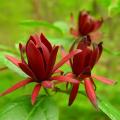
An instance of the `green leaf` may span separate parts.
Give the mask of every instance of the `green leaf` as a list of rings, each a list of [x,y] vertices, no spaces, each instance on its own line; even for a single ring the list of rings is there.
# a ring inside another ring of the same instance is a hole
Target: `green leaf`
[[[68,26],[65,22],[61,21],[56,21],[56,23],[55,21],[53,25],[59,28],[59,30],[60,28],[63,33],[67,33],[69,31],[69,27]]]
[[[97,104],[99,109],[104,113],[112,120],[119,120],[120,118],[120,111],[119,111],[113,106],[112,106],[110,102],[109,102],[104,98],[100,96],[97,96]],[[85,96],[86,96],[86,93],[83,91],[79,91],[79,93]]]
[[[49,28],[54,30],[58,32],[63,35],[63,34],[62,30],[58,27],[52,24],[53,23],[48,23],[47,21],[43,21],[29,20],[25,20],[21,22],[20,23],[20,24],[25,26],[32,27],[40,27],[41,26]]]
[[[31,104],[31,99],[30,101],[31,97],[29,96],[25,96],[21,98],[20,98],[17,100],[8,104],[1,109],[0,110],[0,120],[58,120],[59,116],[58,111],[58,109],[55,103],[50,97],[46,96],[42,96],[38,97],[37,103],[33,106]]]
[[[27,97],[25,96],[21,98],[20,99],[13,102],[10,102],[2,108],[0,110],[0,120],[25,120],[25,119],[31,110],[32,108],[32,106],[30,102],[30,97]]]
[[[98,105],[99,109],[103,112],[112,120],[119,120],[120,118],[120,112],[113,106],[107,101],[104,99],[100,97],[98,99]]]
[[[49,41],[53,44],[58,45],[63,45],[63,46],[67,45],[71,45],[72,43],[73,41],[74,43],[74,40],[70,38],[57,38],[49,37],[50,36],[47,37]]]
[[[4,65],[13,71],[24,77],[28,77],[27,76],[24,72],[21,71],[23,70],[20,69],[15,65],[5,58],[5,55],[8,55],[15,56],[9,52],[0,52],[0,64]]]

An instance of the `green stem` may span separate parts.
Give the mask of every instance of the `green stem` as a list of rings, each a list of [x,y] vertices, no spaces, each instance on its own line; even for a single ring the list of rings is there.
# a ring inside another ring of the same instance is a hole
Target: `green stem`
[[[64,90],[63,90],[59,88],[56,88],[52,91],[59,92],[67,94],[70,94],[71,90],[66,90],[68,91]],[[83,95],[86,96],[86,93],[83,91],[79,91],[77,92]]]

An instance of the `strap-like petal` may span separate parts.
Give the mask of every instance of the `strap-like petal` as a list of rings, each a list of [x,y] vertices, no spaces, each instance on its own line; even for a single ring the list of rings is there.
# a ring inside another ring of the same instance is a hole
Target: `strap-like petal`
[[[61,49],[61,54],[62,58],[66,56],[67,54],[64,49],[62,45],[61,47],[60,51]],[[68,61],[65,63],[68,65],[70,65],[70,62]]]
[[[63,75],[59,76],[55,76],[51,77],[51,80],[57,80],[59,82],[66,82],[75,83],[75,84],[79,83],[79,81],[70,77],[66,76],[61,76]]]
[[[72,51],[67,55],[63,58],[62,59],[61,61],[56,64],[52,71],[53,74],[54,72],[55,71],[60,67],[72,57],[77,54],[81,52],[81,50],[74,50],[76,51]]]
[[[108,79],[108,78],[102,76],[92,75],[93,79],[94,77],[95,79],[100,81],[106,84],[107,84],[111,85],[116,83],[116,81]]]
[[[73,105],[72,104],[74,101],[77,95],[79,87],[79,84],[74,84],[71,91],[69,99],[69,105]]]
[[[14,64],[19,67],[19,63],[21,63],[21,61],[17,59],[16,58],[9,55],[6,55],[5,57]]]
[[[86,78],[85,80],[84,78],[84,82],[86,93],[89,99],[94,106],[97,107],[97,103],[96,96],[93,85],[90,79],[89,78]]]
[[[35,102],[40,90],[41,86],[42,85],[38,84],[34,87],[34,89],[32,93],[31,100],[33,106]]]
[[[0,94],[0,96],[3,96],[12,92],[19,88],[20,88],[26,85],[31,82],[33,82],[33,80],[29,78],[27,79],[26,79],[22,81],[21,81],[14,85],[10,88],[8,89],[4,92]]]

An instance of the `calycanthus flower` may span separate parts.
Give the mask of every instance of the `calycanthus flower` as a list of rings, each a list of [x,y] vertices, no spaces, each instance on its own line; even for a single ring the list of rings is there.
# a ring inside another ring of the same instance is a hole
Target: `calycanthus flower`
[[[25,73],[29,76],[29,77],[24,80],[19,82],[12,87],[8,89],[4,92],[0,94],[0,96],[2,96],[12,92],[17,89],[28,84],[28,83],[35,82],[36,84],[32,93],[31,101],[33,105],[34,104],[41,88],[41,87],[53,89],[56,81],[60,81],[57,83],[65,82],[69,82],[74,84],[78,83],[78,81],[72,78],[59,74],[60,75],[56,74],[61,72],[58,68],[60,67],[68,60],[76,54],[82,51],[78,50],[72,51],[70,53],[63,58],[62,59],[62,60],[55,65],[56,58],[59,46],[52,46],[48,40],[47,40],[43,34],[39,35],[41,36],[31,36],[28,41],[25,47],[21,44],[19,44],[19,47],[21,55],[21,60],[19,60],[11,56],[7,55],[6,54],[6,58],[18,67]],[[24,57],[24,53],[26,54],[27,60],[27,62]]]
[[[81,49],[82,51],[83,52],[79,53],[72,58],[74,59],[70,59],[70,65],[72,69],[72,73],[71,77],[75,79],[80,81],[78,84],[74,84],[71,91],[69,99],[69,105],[71,105],[75,99],[78,92],[79,86],[79,84],[83,84],[85,87],[85,89],[87,96],[91,102],[96,108],[97,106],[97,101],[95,91],[96,86],[95,85],[93,78],[102,82],[110,85],[115,83],[115,81],[108,79],[104,77],[91,74],[91,72],[93,68],[98,61],[102,53],[102,42],[98,43],[100,44],[92,43],[91,45],[91,41],[89,36],[87,36],[87,37],[83,39],[78,43],[77,48],[77,49]],[[70,51],[74,49],[74,45],[73,44]]]
[[[70,30],[71,34],[75,36],[75,37],[84,36],[85,36],[93,32],[94,32],[100,28],[103,22],[103,21],[102,17],[100,20],[96,20],[89,14],[90,13],[86,11],[82,11],[79,13],[78,22],[77,28],[72,27]],[[71,21],[73,21],[73,16],[71,16]]]

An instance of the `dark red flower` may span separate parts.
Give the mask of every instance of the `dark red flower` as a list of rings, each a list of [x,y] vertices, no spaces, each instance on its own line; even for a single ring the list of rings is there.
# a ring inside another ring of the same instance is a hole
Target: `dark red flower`
[[[56,58],[58,50],[58,46],[52,46],[49,41],[45,38],[43,34],[39,35],[41,36],[31,36],[28,41],[25,47],[21,44],[19,44],[19,47],[21,55],[21,60],[19,60],[11,56],[7,55],[6,58],[21,69],[21,70],[29,76],[28,78],[22,81],[21,81],[1,94],[1,96],[5,95],[15,90],[32,82],[36,82],[36,86],[34,88],[32,95],[32,104],[34,104],[37,97],[41,88],[41,86],[45,88],[53,88],[54,86],[54,81],[65,82],[78,83],[78,81],[72,78],[66,76],[60,75],[54,75],[53,77],[53,74],[61,72],[61,71],[57,69],[60,67],[68,60],[76,54],[80,52],[80,50],[77,50],[73,51],[67,55],[59,62],[55,65]],[[26,61],[24,57],[24,53],[26,53],[27,61]]]
[[[71,30],[70,30],[73,35],[78,37],[79,36],[85,36],[93,32],[94,32],[100,28],[103,22],[103,19],[97,20],[94,19],[89,13],[90,12],[85,11],[81,11],[78,18],[78,25],[77,29],[71,28]],[[72,20],[73,22],[73,18],[72,16]]]
[[[104,77],[95,75],[92,75],[91,72],[94,66],[98,61],[101,55],[103,47],[102,49],[102,42],[98,44],[92,43],[94,44],[91,44],[90,39],[90,38],[88,35],[87,37],[81,40],[77,46],[77,49],[81,49],[82,51],[82,52],[77,54],[73,57],[74,58],[70,60],[70,64],[72,69],[72,78],[76,79],[80,81],[78,84],[74,84],[71,91],[69,101],[69,105],[71,105],[75,99],[79,88],[79,84],[83,83],[84,84],[86,93],[89,99],[94,106],[97,107],[97,103],[95,91],[95,84],[93,80],[93,78],[94,78],[104,83],[109,84],[113,84],[116,82],[111,80],[110,80]],[[72,46],[70,52],[73,49],[75,45]]]

